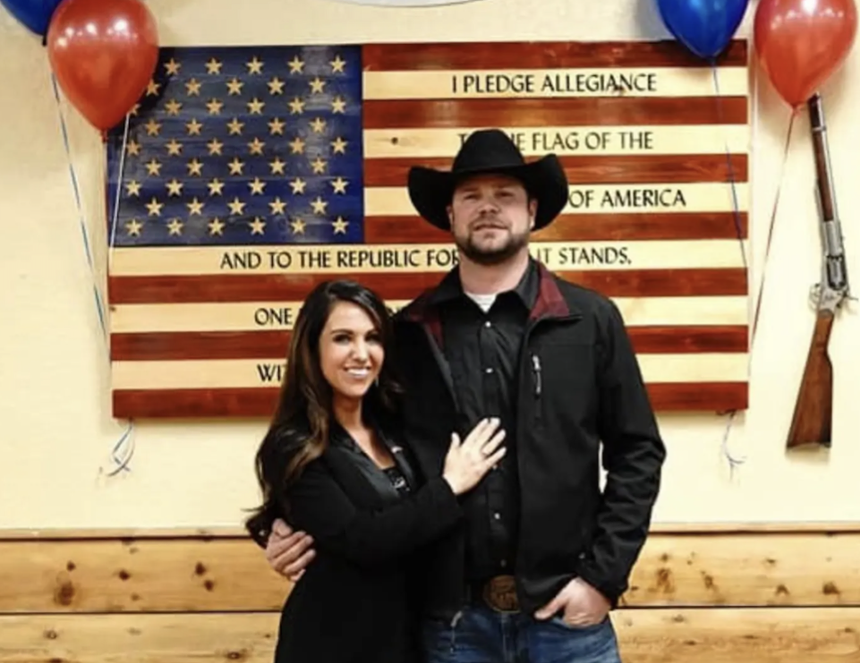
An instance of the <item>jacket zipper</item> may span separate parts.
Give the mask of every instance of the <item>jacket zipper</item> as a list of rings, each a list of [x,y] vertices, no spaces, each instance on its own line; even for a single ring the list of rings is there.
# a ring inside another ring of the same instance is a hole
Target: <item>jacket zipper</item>
[[[532,359],[535,381],[535,396],[538,397],[541,395],[542,385],[541,366],[540,359],[538,355],[533,354]]]

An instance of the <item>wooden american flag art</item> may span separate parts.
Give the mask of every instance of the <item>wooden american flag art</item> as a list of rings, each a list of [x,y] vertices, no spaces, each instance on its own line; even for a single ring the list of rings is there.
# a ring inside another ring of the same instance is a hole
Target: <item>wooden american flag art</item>
[[[162,48],[157,73],[129,120],[128,135],[120,125],[108,137],[109,292],[113,414],[118,417],[269,417],[277,396],[293,322],[306,292],[321,280],[348,275],[377,290],[394,310],[437,282],[456,262],[451,239],[416,216],[405,189],[408,167],[418,163],[447,169],[466,134],[479,127],[498,126],[511,135],[529,159],[554,151],[563,161],[570,183],[569,205],[552,226],[532,236],[532,253],[564,278],[597,290],[616,300],[624,316],[657,412],[685,410],[729,411],[748,407],[748,281],[744,255],[748,223],[748,161],[750,138],[747,42],[738,39],[712,69],[673,42],[418,44]]]

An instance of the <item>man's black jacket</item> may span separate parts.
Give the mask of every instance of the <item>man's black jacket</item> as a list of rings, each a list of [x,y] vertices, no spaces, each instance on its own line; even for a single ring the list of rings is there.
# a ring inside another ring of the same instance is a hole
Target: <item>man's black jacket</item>
[[[521,506],[516,574],[521,609],[532,613],[553,598],[564,585],[577,575],[599,590],[615,605],[628,586],[628,577],[646,539],[666,452],[621,315],[613,301],[591,290],[566,282],[539,265],[540,291],[530,315],[519,363],[517,452]],[[406,392],[403,399],[405,440],[415,454],[425,476],[440,476],[455,420],[456,395],[443,354],[441,321],[425,293],[395,315],[395,367]],[[461,608],[464,598],[464,537],[460,528],[429,546],[419,563],[425,579],[420,600],[432,616],[451,617]],[[601,445],[607,480],[603,493],[599,488]],[[463,439],[469,431],[458,431]]]

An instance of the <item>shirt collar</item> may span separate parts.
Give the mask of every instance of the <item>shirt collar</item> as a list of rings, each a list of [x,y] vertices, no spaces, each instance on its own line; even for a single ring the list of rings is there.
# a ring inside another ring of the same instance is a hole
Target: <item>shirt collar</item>
[[[538,295],[540,277],[536,261],[530,257],[527,268],[519,282],[510,292],[514,293],[526,308],[528,310],[532,310]],[[430,304],[441,304],[465,296],[460,279],[459,268],[453,268],[442,280],[430,297]]]

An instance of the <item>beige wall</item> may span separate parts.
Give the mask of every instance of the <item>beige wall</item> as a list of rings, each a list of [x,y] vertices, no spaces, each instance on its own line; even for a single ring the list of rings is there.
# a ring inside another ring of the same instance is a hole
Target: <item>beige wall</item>
[[[108,365],[92,299],[92,291],[45,52],[37,41],[0,11],[0,312],[0,528],[232,526],[256,499],[251,460],[264,424],[209,422],[140,423],[136,427],[132,471],[109,478],[110,450],[126,424],[110,419]],[[767,277],[768,287],[752,361],[752,409],[733,424],[728,446],[747,461],[731,477],[721,448],[726,419],[713,415],[660,417],[669,450],[664,486],[655,515],[659,522],[860,520],[860,489],[850,487],[860,466],[860,441],[851,429],[856,418],[849,391],[860,388],[860,319],[851,312],[836,324],[831,347],[835,363],[834,448],[828,456],[785,458],[784,439],[813,321],[805,299],[819,267],[811,156],[805,115],[796,122],[791,152],[782,182],[782,196]],[[384,9],[316,0],[252,0],[242,11],[234,0],[152,0],[148,3],[158,18],[163,45],[324,43],[330,41],[596,39],[667,37],[647,1],[485,0],[432,9]],[[860,190],[851,180],[860,141],[860,125],[853,120],[860,105],[860,77],[855,56],[825,90],[839,207],[843,216],[851,274],[860,280]],[[753,202],[754,283],[758,283],[767,227],[780,172],[788,112],[765,85],[756,101],[752,180]],[[76,173],[79,178],[100,276],[105,262],[99,144],[94,132],[67,108]]]

